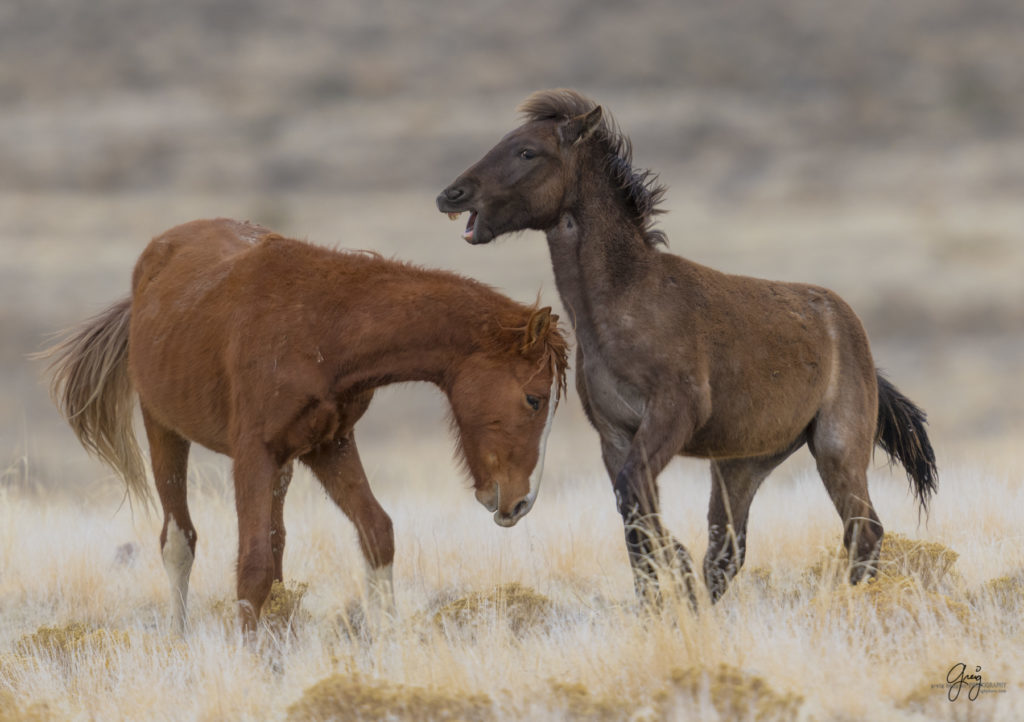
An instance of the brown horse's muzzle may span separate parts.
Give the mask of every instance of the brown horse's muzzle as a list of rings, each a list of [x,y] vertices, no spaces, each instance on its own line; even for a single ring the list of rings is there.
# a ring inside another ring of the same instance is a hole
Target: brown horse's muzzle
[[[503,527],[512,527],[531,510],[536,498],[536,492],[532,491],[511,505],[511,509],[502,509],[500,484],[495,483],[490,491],[477,490],[475,494],[477,501],[493,514],[495,523]]]
[[[512,527],[524,516],[531,510],[537,495],[532,492],[517,502],[510,511],[504,512],[499,508],[494,514],[494,520],[497,525],[504,527]]]

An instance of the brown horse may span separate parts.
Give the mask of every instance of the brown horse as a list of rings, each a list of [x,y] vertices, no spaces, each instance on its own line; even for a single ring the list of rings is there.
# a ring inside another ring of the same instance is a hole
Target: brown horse
[[[353,427],[369,406],[375,388],[389,383],[420,380],[434,383],[448,396],[460,455],[473,480],[476,496],[501,526],[512,526],[533,507],[540,482],[546,439],[567,369],[566,344],[549,309],[527,308],[477,282],[446,272],[422,269],[366,253],[342,253],[281,237],[255,225],[222,219],[187,223],[154,238],[135,264],[131,295],[75,329],[52,350],[52,395],[83,445],[117,469],[133,495],[148,500],[150,492],[132,427],[133,391],[137,391],[149,442],[154,480],[165,519],[159,542],[171,586],[173,626],[183,632],[188,584],[197,538],[187,505],[186,471],[190,440],[232,457],[239,533],[237,592],[242,630],[252,634],[274,579],[281,580],[285,536],[283,506],[295,458],[310,467],[331,498],[356,526],[376,608],[392,609],[393,524],[372,493],[359,458]]]
[[[693,601],[692,566],[687,551],[665,531],[659,519],[656,477],[676,454],[710,459],[713,480],[709,513],[709,546],[704,561],[704,577],[713,600],[717,600],[744,561],[748,510],[759,485],[774,468],[806,442],[845,528],[844,541],[851,560],[850,581],[874,574],[883,530],[868,495],[866,472],[875,442],[906,468],[922,509],[938,483],[934,455],[924,429],[925,414],[877,373],[862,324],[847,304],[827,288],[728,275],[659,250],[666,238],[650,224],[665,191],[651,172],[632,168],[630,142],[596,104],[571,90],[537,92],[520,106],[527,122],[512,131],[437,197],[437,206],[451,217],[470,212],[463,238],[477,245],[509,232],[532,228],[546,233],[558,290],[577,330],[577,388],[587,414],[600,436],[603,459],[613,483],[639,596],[657,595],[655,553],[666,551],[669,563],[681,573]]]

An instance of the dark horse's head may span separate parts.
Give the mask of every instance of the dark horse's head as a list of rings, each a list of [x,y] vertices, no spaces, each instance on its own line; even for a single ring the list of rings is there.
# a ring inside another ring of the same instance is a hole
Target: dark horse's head
[[[552,90],[533,93],[518,108],[527,121],[513,130],[437,197],[437,207],[454,219],[468,211],[469,219],[462,237],[472,244],[486,244],[502,234],[525,229],[546,230],[556,225],[563,213],[573,209],[581,182],[587,174],[599,174],[608,181],[624,211],[634,220],[648,243],[664,242],[662,233],[650,229],[651,219],[664,192],[652,173],[632,169],[631,143],[594,102],[572,90]]]

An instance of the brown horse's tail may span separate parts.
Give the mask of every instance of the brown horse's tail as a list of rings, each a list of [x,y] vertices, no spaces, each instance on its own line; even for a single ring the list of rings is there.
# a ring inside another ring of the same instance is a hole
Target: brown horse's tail
[[[918,499],[921,510],[927,511],[928,499],[937,491],[938,476],[935,455],[925,430],[926,413],[903,395],[881,374],[877,372],[878,392],[878,419],[876,442],[888,455],[891,463],[898,461],[904,468],[913,489]]]
[[[36,357],[52,359],[49,368],[51,374],[50,393],[55,403],[85,449],[113,467],[125,482],[130,497],[139,499],[148,507],[152,497],[146,477],[144,462],[133,429],[134,393],[128,370],[128,358],[131,299],[126,297],[99,314],[70,329],[64,339]]]

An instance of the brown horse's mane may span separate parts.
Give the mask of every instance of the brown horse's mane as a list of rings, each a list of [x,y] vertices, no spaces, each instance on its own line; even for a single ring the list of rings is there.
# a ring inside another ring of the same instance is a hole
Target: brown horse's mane
[[[566,395],[566,380],[568,368],[568,343],[564,336],[554,328],[544,337],[544,350],[539,359],[538,372],[545,362],[550,363],[557,380],[556,398],[560,399]],[[508,327],[501,327],[503,332],[512,331],[523,335],[532,324],[536,314],[541,312],[539,302],[528,308],[529,314],[524,324],[520,326]]]
[[[667,244],[665,233],[653,228],[654,216],[664,212],[660,206],[667,188],[660,182],[656,173],[646,169],[634,169],[632,163],[632,144],[607,111],[602,111],[602,118],[592,137],[604,151],[606,167],[610,180],[621,193],[621,199],[641,232],[644,240],[650,246]],[[588,113],[597,107],[596,103],[575,91],[567,89],[536,91],[519,105],[518,111],[529,121],[550,120],[566,120]]]

